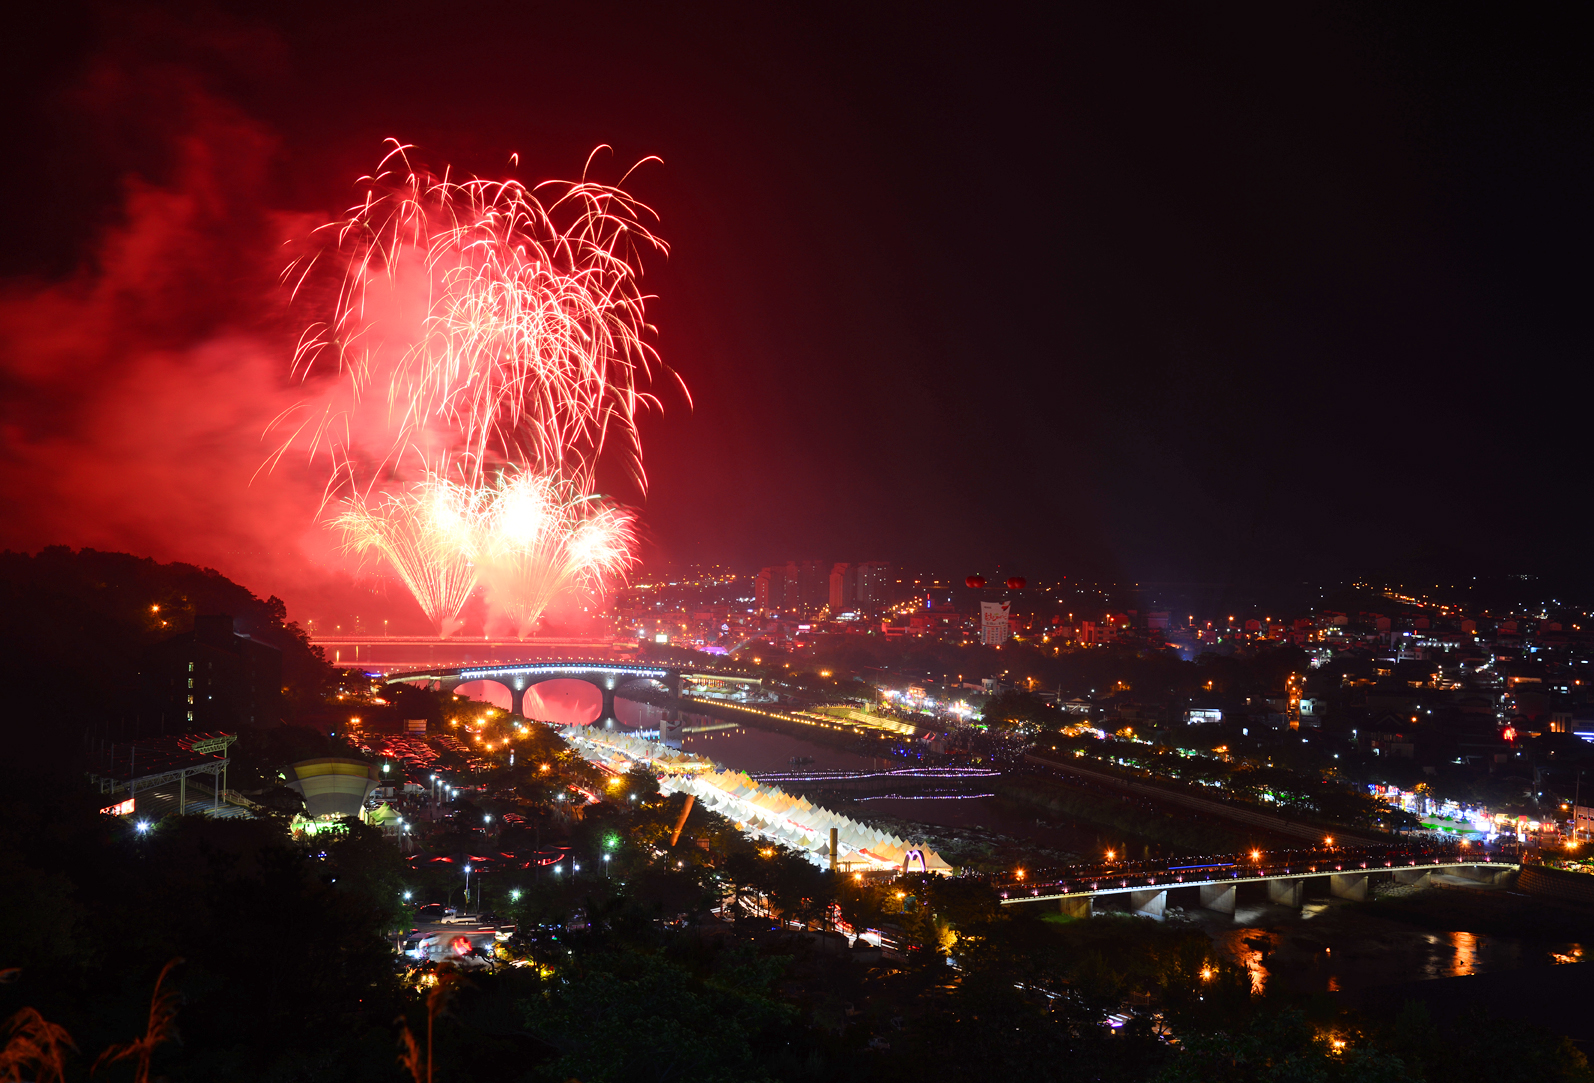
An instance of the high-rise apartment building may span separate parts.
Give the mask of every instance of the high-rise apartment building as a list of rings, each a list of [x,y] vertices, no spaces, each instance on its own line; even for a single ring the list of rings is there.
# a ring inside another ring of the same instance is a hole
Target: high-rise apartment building
[[[755,580],[755,597],[758,610],[765,612],[798,612],[803,608],[802,587],[802,570],[796,562],[788,562],[784,565],[771,566],[762,569]]]
[[[872,615],[884,608],[889,598],[889,580],[891,565],[886,562],[868,562],[856,564],[804,561],[763,568],[755,579],[756,605],[763,612],[781,612],[804,616],[816,614],[827,605],[832,616],[851,611]]]
[[[863,562],[854,565],[855,587],[855,606],[858,611],[872,615],[878,613],[886,607],[891,597],[890,584],[891,566],[889,562]]]
[[[832,617],[852,610],[856,597],[856,575],[853,565],[846,563],[837,563],[832,566],[828,583],[828,606]]]

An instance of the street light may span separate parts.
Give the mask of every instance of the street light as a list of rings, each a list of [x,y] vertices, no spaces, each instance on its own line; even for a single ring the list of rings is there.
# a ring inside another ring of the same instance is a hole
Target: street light
[[[138,821],[135,825],[137,831],[141,834],[147,833],[149,831],[151,824],[147,821]]]
[[[472,867],[469,863],[464,866],[465,878],[465,904],[468,909],[470,896],[469,887],[469,881]]]
[[[608,876],[608,863],[610,859],[610,854],[606,853],[602,855],[602,857],[604,863],[605,875]]]

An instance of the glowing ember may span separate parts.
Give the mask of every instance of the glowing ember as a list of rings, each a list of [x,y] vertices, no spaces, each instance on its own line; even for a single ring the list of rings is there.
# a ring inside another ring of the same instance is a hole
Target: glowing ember
[[[508,617],[522,639],[532,631],[538,618],[556,597],[570,591],[584,591],[595,597],[632,565],[635,539],[635,518],[629,512],[605,504],[593,497],[573,494],[570,485],[546,476],[523,474],[508,479],[492,492],[482,523],[480,570],[492,609]]]
[[[329,317],[308,328],[294,357],[295,373],[308,384],[331,386],[319,405],[304,405],[278,421],[295,427],[275,457],[300,437],[332,463],[326,493],[348,549],[386,558],[443,635],[457,627],[459,611],[480,582],[491,606],[525,636],[554,599],[571,591],[597,596],[633,563],[635,516],[590,494],[598,460],[617,439],[625,467],[645,489],[636,419],[652,398],[639,388],[659,361],[650,344],[635,260],[641,249],[666,250],[642,222],[653,213],[621,189],[591,182],[549,182],[532,191],[513,181],[439,179],[413,169],[396,143],[348,218],[319,230],[327,245],[289,268],[296,295],[334,297]]]

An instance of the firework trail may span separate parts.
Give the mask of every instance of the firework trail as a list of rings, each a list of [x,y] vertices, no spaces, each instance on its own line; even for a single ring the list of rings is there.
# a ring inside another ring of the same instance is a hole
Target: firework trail
[[[331,523],[342,534],[346,548],[360,555],[379,554],[392,566],[441,635],[449,635],[459,627],[459,613],[477,584],[475,561],[481,537],[481,491],[432,476],[402,492],[373,498],[352,497],[344,501]]]
[[[644,224],[654,213],[619,188],[590,182],[548,182],[530,190],[513,181],[439,179],[410,168],[402,146],[394,147],[347,218],[319,231],[325,247],[288,268],[298,293],[329,271],[336,277],[333,314],[307,329],[295,353],[294,372],[305,381],[336,367],[342,393],[296,418],[288,442],[305,435],[312,455],[325,451],[334,464],[327,493],[361,491],[364,479],[447,461],[467,484],[481,484],[494,466],[505,463],[575,477],[587,477],[614,437],[637,484],[646,487],[635,423],[640,410],[657,401],[640,387],[658,366],[635,265],[642,249],[668,250]]]
[[[599,458],[618,459],[646,491],[636,424],[639,411],[656,401],[642,386],[661,365],[651,343],[637,266],[643,250],[668,251],[644,223],[656,216],[622,189],[589,181],[549,182],[530,190],[516,182],[438,178],[410,168],[403,145],[394,144],[355,209],[317,232],[321,246],[288,268],[296,296],[326,297],[330,315],[307,328],[294,355],[294,374],[325,391],[324,398],[283,415],[275,424],[287,432],[271,462],[296,445],[331,463],[324,500],[348,550],[385,557],[443,635],[458,627],[460,610],[480,582],[491,605],[525,636],[553,599],[572,591],[597,596],[631,566],[636,534],[635,516],[590,495]]]
[[[630,512],[580,493],[567,482],[545,475],[522,474],[508,478],[492,491],[479,520],[481,527],[478,568],[490,607],[509,619],[519,637],[529,636],[543,612],[558,597],[571,592],[597,597],[632,566],[635,541],[635,518]]]

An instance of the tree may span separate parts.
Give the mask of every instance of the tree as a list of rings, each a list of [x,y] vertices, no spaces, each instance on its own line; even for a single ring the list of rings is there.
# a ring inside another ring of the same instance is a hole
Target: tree
[[[639,802],[646,802],[658,796],[660,789],[656,774],[644,764],[634,764],[626,773],[621,791],[629,797],[633,796]]]
[[[1055,729],[1066,723],[1066,715],[1038,697],[1022,690],[1009,690],[992,697],[983,708],[981,717],[987,724],[1001,724],[1049,729]]]
[[[1240,1029],[1190,1033],[1183,1039],[1180,1052],[1157,1077],[1159,1083],[1209,1083],[1215,1079],[1235,1083],[1329,1083],[1336,1080],[1358,1083],[1406,1083],[1412,1076],[1402,1060],[1373,1048],[1356,1048],[1343,1053],[1336,1050],[1330,1039],[1314,1030],[1298,1011],[1262,1012],[1254,1014]]]

